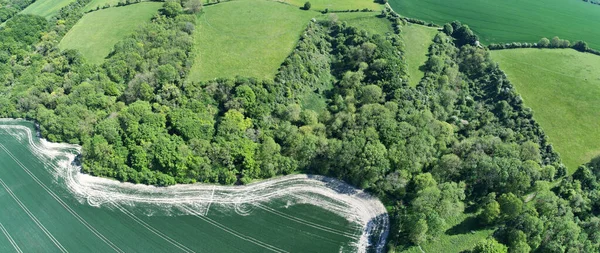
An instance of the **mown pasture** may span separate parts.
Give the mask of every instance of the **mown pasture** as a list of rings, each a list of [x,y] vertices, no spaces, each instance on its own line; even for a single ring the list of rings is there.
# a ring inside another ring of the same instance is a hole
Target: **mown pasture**
[[[542,126],[550,141],[561,156],[563,162],[571,173],[575,171],[579,165],[589,162],[593,158],[600,155],[600,117],[600,99],[600,57],[587,53],[583,53],[570,49],[512,49],[510,50],[492,51],[493,59],[497,61],[517,90],[522,95],[525,105],[533,109],[535,119]]]
[[[262,78],[273,78],[280,65],[293,50],[300,36],[312,18],[321,15],[316,12],[300,10],[296,7],[272,1],[254,0],[239,0],[205,7],[203,13],[199,14],[196,29],[196,59],[189,75],[189,81],[200,81],[220,78],[240,76]]]
[[[438,29],[409,23],[408,25],[402,27],[402,31],[401,34],[404,41],[406,61],[408,66],[409,84],[414,88],[424,76],[424,72],[420,70],[420,67],[424,65],[428,58],[429,46],[433,43],[433,39]]]
[[[110,53],[116,43],[132,33],[142,24],[149,21],[162,5],[161,3],[153,2],[146,2],[127,6],[104,9],[86,14],[67,34],[62,40],[59,45],[60,50],[71,49],[77,49],[89,62],[97,64],[102,63],[104,58]]]
[[[75,0],[37,0],[30,5],[21,12],[21,14],[29,14],[38,15],[47,18],[49,18],[58,12],[62,8],[66,6]]]
[[[522,42],[537,42],[542,37],[549,37],[558,36],[571,41],[584,40],[593,48],[600,49],[600,33],[595,32],[600,25],[600,6],[590,4],[580,0],[543,0],[539,1],[529,0],[509,0],[503,1],[483,0],[479,1],[461,0],[450,1],[438,0],[391,0],[390,4],[395,11],[405,16],[442,24],[456,20],[469,25],[480,37],[483,43]]]

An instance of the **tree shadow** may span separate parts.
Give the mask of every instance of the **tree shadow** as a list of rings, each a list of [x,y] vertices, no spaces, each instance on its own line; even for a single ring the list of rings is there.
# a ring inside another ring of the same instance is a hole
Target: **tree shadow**
[[[475,217],[469,217],[465,219],[465,220],[451,228],[446,231],[447,236],[448,235],[456,235],[469,233],[472,231],[476,230],[477,227],[479,227],[478,219]]]

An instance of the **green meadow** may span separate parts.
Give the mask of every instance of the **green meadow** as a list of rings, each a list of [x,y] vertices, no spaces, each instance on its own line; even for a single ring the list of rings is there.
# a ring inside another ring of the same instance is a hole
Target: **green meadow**
[[[196,59],[189,75],[189,81],[195,81],[210,80],[216,78],[241,76],[261,78],[273,78],[280,65],[293,50],[301,34],[312,18],[321,15],[317,12],[300,10],[296,7],[277,2],[260,0],[239,0],[205,7],[203,13],[199,14],[196,30]]]
[[[383,5],[379,4],[372,0],[310,0],[311,6],[311,10],[319,10],[319,11],[327,9],[330,10],[358,10],[366,9],[375,10],[379,10],[383,9]],[[290,4],[299,7],[303,7],[307,0],[281,0],[282,2]]]
[[[548,136],[550,141],[561,156],[563,162],[571,173],[575,171],[579,165],[586,163],[600,154],[600,98],[600,57],[592,54],[578,52],[571,49],[513,49],[509,50],[492,51],[493,59],[497,61],[524,100],[525,104],[533,109],[535,118]]]
[[[23,14],[29,14],[38,15],[43,17],[48,18],[52,16],[58,12],[61,8],[66,6],[75,0],[37,0],[30,5],[21,12]]]
[[[409,77],[409,84],[414,88],[424,76],[424,72],[420,70],[420,67],[424,65],[428,58],[429,47],[433,42],[434,37],[437,32],[437,28],[433,28],[409,23],[408,25],[402,27],[402,31],[401,34],[404,41],[405,49],[405,54],[408,67]]]
[[[67,34],[59,44],[59,48],[63,50],[68,49],[77,49],[90,63],[100,64],[111,51],[116,43],[132,33],[142,24],[149,21],[162,5],[162,3],[152,2],[146,2],[127,6],[111,8],[97,11],[86,14]]]
[[[348,13],[335,13],[338,17],[339,21],[345,21],[348,25],[360,28],[365,30],[373,34],[379,34],[394,33],[393,28],[391,22],[385,18],[378,17],[379,13],[367,12],[350,12]]]
[[[502,1],[486,0],[473,1],[469,0],[456,0],[452,1],[436,0],[390,0],[390,4],[396,12],[402,15],[427,21],[432,21],[439,24],[443,24],[454,20],[458,20],[470,26],[480,37],[483,43],[520,42],[536,42],[542,37],[549,37],[558,36],[571,41],[584,40],[593,48],[600,49],[600,33],[596,32],[600,24],[600,6],[587,3],[581,0],[506,0]]]

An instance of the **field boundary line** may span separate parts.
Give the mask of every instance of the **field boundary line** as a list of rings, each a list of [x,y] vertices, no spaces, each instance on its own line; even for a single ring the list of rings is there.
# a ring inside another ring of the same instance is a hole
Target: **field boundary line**
[[[47,229],[27,207],[25,206],[5,183],[2,179],[0,179],[0,183],[7,192],[17,203],[21,208],[34,222],[55,245],[60,251],[64,253],[68,252],[56,238]]]
[[[3,234],[6,236],[9,241],[9,242],[18,253],[23,253],[23,252],[11,236],[1,222],[0,223],[0,230],[2,230]]]
[[[120,253],[124,253],[124,251],[122,250],[103,235],[98,231],[82,217],[63,201],[50,189],[42,182],[28,169],[2,144],[0,144],[0,148],[4,150],[23,170],[55,200],[72,215],[95,235],[101,240],[114,250]]]

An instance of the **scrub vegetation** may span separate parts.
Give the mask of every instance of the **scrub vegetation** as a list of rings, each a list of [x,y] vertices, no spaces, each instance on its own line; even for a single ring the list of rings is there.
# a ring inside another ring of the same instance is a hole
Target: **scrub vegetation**
[[[35,2],[32,0],[4,0],[0,1],[0,23],[5,21],[12,17],[32,3]]]

